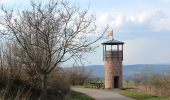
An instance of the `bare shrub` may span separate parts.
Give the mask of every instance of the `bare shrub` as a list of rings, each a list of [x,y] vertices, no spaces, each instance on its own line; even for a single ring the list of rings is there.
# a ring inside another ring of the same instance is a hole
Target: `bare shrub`
[[[49,88],[56,91],[60,94],[64,96],[65,95],[69,94],[70,90],[70,85],[69,80],[67,76],[67,74],[62,68],[56,71],[55,69],[49,77],[50,79],[49,80],[49,84],[48,88]]]
[[[170,73],[169,71],[162,73],[157,73],[155,72],[151,69],[146,68],[146,69],[143,70],[137,74],[134,74],[133,76],[133,80],[135,83],[135,87],[136,89],[145,93],[146,93],[158,96],[170,96]]]
[[[99,79],[97,77],[93,75],[91,71],[88,70],[83,67],[71,67],[73,68],[68,68],[66,72],[67,74],[67,76],[71,85],[81,85],[81,86],[88,83],[93,82],[95,82]]]
[[[170,96],[170,73],[168,72],[164,72],[166,73],[162,73],[160,74],[156,73],[151,77],[152,87],[153,87],[155,91],[152,92],[156,95],[163,96]]]

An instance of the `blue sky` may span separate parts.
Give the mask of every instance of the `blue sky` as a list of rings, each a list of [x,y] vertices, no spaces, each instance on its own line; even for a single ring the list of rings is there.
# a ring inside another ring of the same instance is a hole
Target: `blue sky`
[[[115,33],[114,35],[116,39],[120,40],[125,42],[124,48],[124,59],[123,63],[126,64],[170,64],[170,10],[170,0],[69,0],[70,3],[77,4],[82,8],[84,9],[88,8],[88,5],[90,5],[90,9],[89,7],[90,12],[95,14],[97,19],[96,22],[97,25],[99,30],[103,29],[107,24],[110,24],[110,26],[113,30]],[[101,44],[94,54],[90,54],[86,57],[88,61],[85,61],[85,65],[99,64],[103,64],[102,56],[102,47]],[[0,0],[0,2],[10,7],[15,7],[16,9],[20,9],[27,8],[29,4],[29,0]],[[106,40],[102,40],[97,44],[99,44]]]

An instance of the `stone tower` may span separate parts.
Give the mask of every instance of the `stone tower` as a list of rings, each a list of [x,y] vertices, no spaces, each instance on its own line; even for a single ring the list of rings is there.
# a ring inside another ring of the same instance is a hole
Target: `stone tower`
[[[112,39],[112,40],[102,43],[103,47],[103,58],[105,65],[105,88],[121,88],[122,86],[122,69],[123,53],[123,46],[124,42],[119,41]]]

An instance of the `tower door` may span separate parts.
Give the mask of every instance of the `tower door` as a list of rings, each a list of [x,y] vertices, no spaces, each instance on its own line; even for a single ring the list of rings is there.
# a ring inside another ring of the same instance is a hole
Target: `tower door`
[[[119,86],[119,77],[118,76],[114,76],[114,88],[118,88]]]

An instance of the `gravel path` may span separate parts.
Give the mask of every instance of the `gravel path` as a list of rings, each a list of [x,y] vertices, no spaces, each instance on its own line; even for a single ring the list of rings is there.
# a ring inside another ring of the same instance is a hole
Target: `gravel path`
[[[129,98],[121,95],[115,92],[108,91],[99,89],[93,89],[85,88],[81,88],[73,87],[72,90],[80,92],[88,95],[92,97],[96,100],[135,100],[130,98]]]

